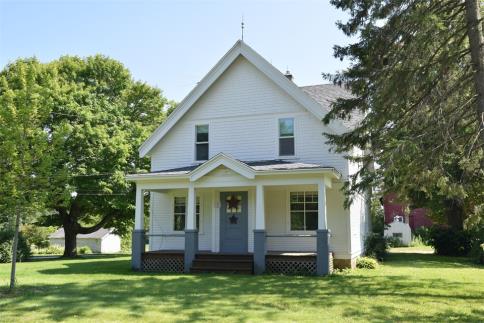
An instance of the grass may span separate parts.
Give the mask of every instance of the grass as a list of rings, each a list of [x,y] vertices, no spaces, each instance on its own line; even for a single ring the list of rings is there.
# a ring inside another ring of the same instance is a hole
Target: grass
[[[209,275],[179,275],[136,273],[130,271],[128,256],[92,256],[71,260],[53,260],[22,263],[18,266],[18,288],[13,295],[5,293],[10,266],[4,264],[0,265],[0,322],[59,321],[118,322],[140,320],[151,322],[170,321],[215,321],[220,322],[299,321],[428,321],[433,322],[456,321],[482,321],[484,317],[484,269],[463,258],[449,258],[426,254],[411,254],[399,253],[390,255],[388,260],[376,270],[357,270],[324,278],[308,277]]]

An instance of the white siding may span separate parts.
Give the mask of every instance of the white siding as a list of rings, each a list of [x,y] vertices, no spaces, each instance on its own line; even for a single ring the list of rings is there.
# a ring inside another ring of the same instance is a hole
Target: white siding
[[[369,231],[370,219],[369,206],[364,195],[358,194],[354,196],[352,205],[350,207],[350,211],[351,215],[350,220],[350,224],[351,252],[352,258],[359,256],[364,252],[364,241]],[[360,166],[359,163],[349,162],[349,175],[353,175],[359,170]],[[361,156],[363,151],[355,148],[352,153],[355,156]]]
[[[265,196],[266,231],[268,235],[287,235],[283,237],[267,237],[267,251],[315,252],[315,237],[286,237],[291,233],[289,225],[289,191],[316,191],[316,186],[295,186],[281,187],[265,187]],[[331,230],[330,247],[335,254],[335,258],[350,258],[349,219],[349,211],[343,208],[343,197],[339,190],[340,186],[336,185],[331,189],[327,189],[327,207],[328,225]],[[219,215],[219,209],[215,207],[218,203],[221,190],[206,189],[199,193],[202,198],[202,206],[203,210],[202,221],[203,225],[199,238],[200,250],[207,250],[218,251],[219,237],[218,219]],[[165,193],[153,193],[152,203],[156,212],[152,212],[151,233],[173,234],[173,212],[172,201],[174,196],[182,196],[186,193],[182,191],[173,191]],[[251,188],[233,188],[226,191],[248,191],[248,251],[253,253],[253,234],[255,219],[255,190]],[[184,237],[157,237],[150,238],[150,250],[166,249],[171,250],[182,250],[184,246]],[[216,218],[215,224],[211,222]]]
[[[293,234],[290,230],[289,203],[289,195],[290,191],[317,191],[315,186],[297,186],[292,187],[280,187],[266,188],[265,196],[266,229],[268,235],[286,235]],[[330,248],[335,254],[335,258],[349,258],[350,248],[348,234],[349,211],[343,208],[343,196],[339,190],[339,186],[336,185],[326,191],[328,226],[331,231],[330,244]],[[268,237],[267,242],[267,249],[270,251],[285,251],[316,252],[316,237],[298,237]]]
[[[194,130],[196,124],[209,124],[210,149],[210,158],[221,151],[241,160],[266,160],[278,158],[278,125],[277,120],[281,117],[295,117],[295,136],[296,158],[301,161],[335,167],[346,176],[348,172],[347,162],[342,156],[329,152],[322,133],[327,130],[320,121],[290,97],[244,58],[239,57],[224,73],[180,121],[170,131],[158,144],[152,151],[152,171],[179,167],[194,164]]]
[[[175,196],[187,196],[186,190],[175,190],[162,193],[154,191],[151,195],[151,205],[150,228],[149,233],[157,235],[161,234],[166,235],[179,235],[177,236],[151,236],[149,242],[150,250],[184,250],[184,237],[182,231],[174,231],[173,201]],[[212,192],[204,190],[196,193],[200,199],[200,203],[201,210],[200,215],[199,250],[212,250]]]

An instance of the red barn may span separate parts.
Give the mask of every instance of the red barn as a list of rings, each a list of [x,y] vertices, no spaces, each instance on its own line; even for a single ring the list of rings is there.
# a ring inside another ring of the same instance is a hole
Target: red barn
[[[407,222],[413,231],[418,228],[423,226],[426,227],[430,227],[433,223],[430,218],[426,214],[426,210],[423,208],[419,208],[410,210],[410,214],[407,216],[405,212],[406,205],[398,201],[395,193],[391,193],[384,196],[382,201],[384,209],[384,214],[385,218],[384,221],[386,225],[393,222],[395,216],[401,216],[406,224]]]

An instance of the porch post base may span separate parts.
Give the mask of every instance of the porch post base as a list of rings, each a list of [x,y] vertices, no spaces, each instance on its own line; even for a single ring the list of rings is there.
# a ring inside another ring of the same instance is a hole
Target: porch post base
[[[254,274],[261,274],[265,272],[265,268],[266,262],[265,258],[266,254],[266,230],[259,230],[255,229],[254,232],[254,251],[253,255],[254,265]]]
[[[131,264],[132,270],[137,271],[143,270],[142,269],[142,253],[145,252],[145,230],[138,230],[134,229],[132,233],[132,253]]]
[[[318,276],[322,276],[330,274],[330,269],[329,248],[329,244],[330,230],[323,229],[319,229],[316,231],[317,241],[317,260],[316,273]]]
[[[184,262],[184,271],[185,273],[189,273],[194,259],[195,259],[196,252],[198,251],[198,230],[194,229],[188,229],[186,230],[185,231],[185,239]]]

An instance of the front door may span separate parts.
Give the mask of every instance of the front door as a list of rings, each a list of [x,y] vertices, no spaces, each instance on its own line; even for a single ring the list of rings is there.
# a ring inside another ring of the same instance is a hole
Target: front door
[[[248,253],[248,199],[247,201],[248,196],[247,192],[221,192],[220,195],[221,200],[220,215],[220,251],[228,253]]]

